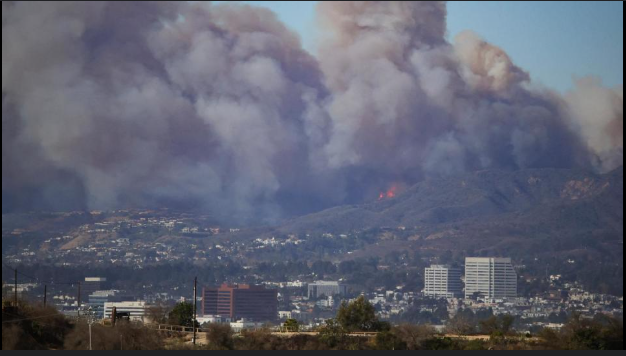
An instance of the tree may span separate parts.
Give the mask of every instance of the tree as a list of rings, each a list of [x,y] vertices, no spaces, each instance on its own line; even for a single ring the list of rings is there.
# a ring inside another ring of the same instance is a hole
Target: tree
[[[434,337],[436,333],[435,329],[430,326],[405,324],[393,328],[392,331],[406,346],[406,349],[411,350],[421,350],[423,341],[430,339]]]
[[[390,331],[383,331],[376,334],[376,336],[373,341],[373,348],[377,350],[407,350],[407,344],[399,337],[394,333]]]
[[[244,329],[241,333],[241,337],[236,338],[237,349],[250,350],[271,350],[276,347],[275,343],[277,338],[272,336],[271,330],[265,328],[257,330],[250,330]]]
[[[92,325],[92,348],[95,350],[157,350],[165,348],[163,334],[134,323],[119,323],[114,327],[108,327],[98,324]],[[80,321],[72,331],[66,337],[64,341],[64,349],[69,350],[89,350],[89,332],[85,321]]]
[[[350,332],[355,331],[379,331],[382,326],[376,316],[374,306],[366,300],[364,296],[361,296],[356,300],[350,303],[343,301],[337,314],[337,322],[346,330]]]
[[[480,328],[482,333],[487,335],[496,336],[506,336],[511,332],[511,328],[515,320],[513,316],[507,314],[500,317],[492,316],[485,320],[480,321]]]
[[[61,314],[51,307],[44,308],[27,304],[25,301],[19,301],[20,308],[7,307],[2,309],[2,346],[3,350],[30,350],[56,348],[61,348],[67,334],[71,332],[73,325]]]
[[[610,317],[607,324],[603,327],[602,334],[602,349],[609,350],[624,350],[623,339],[623,319],[617,319],[613,317]]]
[[[500,330],[499,322],[498,321],[497,317],[493,316],[485,320],[483,320],[479,322],[480,328],[481,333],[487,335],[491,335]]]
[[[549,349],[574,350],[618,350],[623,349],[623,320],[610,317],[603,321],[585,319],[579,313],[574,313],[565,325],[559,332],[548,328],[542,330],[539,335],[543,342],[543,346]]]
[[[191,327],[193,324],[193,304],[186,302],[179,302],[168,315],[168,323],[174,325],[178,325]]]
[[[459,311],[451,320],[449,320],[446,326],[447,332],[458,335],[466,335],[474,333],[475,329],[474,328],[474,324],[469,316]]]
[[[346,337],[346,331],[341,324],[334,319],[329,319],[325,321],[325,325],[319,329],[319,336],[320,340],[329,347],[333,348],[340,344],[344,342]]]
[[[285,321],[284,325],[283,325],[285,330],[288,332],[298,332],[299,330],[299,324],[297,320],[293,319],[289,319]]]
[[[471,350],[475,351],[484,350],[488,350],[487,346],[483,340],[470,340],[466,345],[464,349],[465,350]]]
[[[460,342],[447,337],[442,338],[433,338],[423,341],[423,350],[460,350],[461,346]]]
[[[508,314],[504,315],[503,315],[500,322],[501,330],[502,331],[504,335],[508,335],[511,331],[512,326],[515,321],[514,317]]]
[[[433,315],[433,317],[440,321],[449,319],[449,316],[447,308],[445,306],[443,307],[438,307],[435,311]]]
[[[567,349],[576,350],[598,350],[602,349],[602,342],[601,338],[602,328],[601,324],[585,319],[579,313],[574,313],[566,325],[561,329],[564,337]]]
[[[549,315],[548,320],[551,323],[565,323],[567,320],[567,313],[566,313],[563,311],[562,311],[558,314],[554,313],[554,312]]]
[[[147,313],[147,317],[151,322],[159,324],[164,324],[167,322],[168,316],[168,310],[163,304],[159,303],[148,308]]]
[[[207,339],[211,347],[218,350],[231,350],[234,348],[233,335],[233,331],[229,324],[223,324],[213,323],[209,325],[207,333]]]

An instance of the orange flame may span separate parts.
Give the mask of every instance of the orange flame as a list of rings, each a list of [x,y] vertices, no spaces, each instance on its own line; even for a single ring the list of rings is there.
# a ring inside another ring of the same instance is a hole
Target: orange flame
[[[385,192],[381,192],[378,199],[379,201],[385,199],[385,198],[390,199],[395,197],[397,193],[397,186],[393,185],[389,190]]]

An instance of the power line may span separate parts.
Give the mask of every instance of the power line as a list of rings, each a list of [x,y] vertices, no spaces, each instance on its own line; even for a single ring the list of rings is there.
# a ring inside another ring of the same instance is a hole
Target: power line
[[[3,261],[2,264],[6,267],[14,271],[19,275],[30,279],[37,282],[38,283],[43,283],[53,285],[75,285],[79,282],[55,282],[54,280],[44,281],[36,277],[31,276],[19,271],[15,268],[9,265]]]
[[[22,321],[33,320],[51,317],[52,316],[60,316],[60,314],[59,313],[55,313],[53,314],[49,314],[41,316],[28,318],[17,319],[13,320],[5,321],[1,322],[4,324],[7,323],[18,322]],[[11,314],[11,315],[16,316],[18,315]]]
[[[65,318],[62,320],[67,321],[67,317],[66,319],[64,315],[58,313],[56,314],[52,314],[45,316],[36,317],[30,318],[25,318],[17,320],[3,321],[3,324],[6,323],[16,322],[23,321],[41,319],[46,318],[52,316],[59,316]],[[36,323],[53,329],[64,329],[64,327],[59,325],[54,325],[47,323],[39,321]],[[8,314],[17,317],[19,316],[11,313],[7,313],[6,311],[3,313]]]
[[[15,268],[2,261],[2,265],[14,272],[14,304],[17,308],[18,304],[18,275],[23,276],[32,280],[39,284],[44,284],[44,302],[43,300],[44,308],[47,304],[47,290],[48,284],[55,286],[61,285],[72,286],[78,285],[78,301],[77,316],[80,317],[81,297],[81,285],[80,281],[76,282],[62,283],[64,282],[56,282],[52,280],[46,281],[42,281],[41,279],[26,274],[18,271],[17,267]],[[7,321],[10,322],[15,322],[13,321]]]

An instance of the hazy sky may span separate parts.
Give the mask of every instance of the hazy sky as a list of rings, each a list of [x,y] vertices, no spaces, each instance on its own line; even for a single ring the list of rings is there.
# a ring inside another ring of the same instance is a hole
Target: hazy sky
[[[613,86],[623,83],[623,2],[585,2],[529,1],[509,2],[487,1],[450,1],[448,6],[449,12],[449,35],[452,40],[459,32],[470,29],[507,51],[518,65],[530,72],[534,81],[564,92],[572,86],[572,76],[595,75],[601,77],[606,85]],[[246,1],[244,2],[272,8],[286,24],[301,34],[305,47],[311,52],[315,52],[317,32],[315,24],[315,1],[294,2],[290,1]]]

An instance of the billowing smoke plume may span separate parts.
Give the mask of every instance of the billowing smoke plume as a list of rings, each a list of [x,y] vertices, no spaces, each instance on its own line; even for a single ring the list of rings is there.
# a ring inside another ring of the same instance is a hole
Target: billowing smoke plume
[[[320,23],[328,32],[317,59],[303,50],[299,40],[269,10],[241,5],[218,5],[194,3],[48,2],[2,2],[2,169],[3,211],[26,209],[62,209],[149,206],[207,209],[228,214],[271,218],[318,209],[341,203],[375,199],[393,184],[411,184],[430,175],[445,175],[486,168],[577,167],[607,171],[623,164],[623,88],[611,90],[588,78],[580,81],[576,90],[563,97],[547,90],[531,89],[529,75],[513,64],[505,52],[468,32],[457,37],[452,45],[446,41],[446,2],[368,2],[320,2]]]
[[[333,125],[329,144],[325,148],[331,166],[371,166],[374,171],[416,174],[415,179],[424,174],[450,174],[474,169],[493,168],[559,167],[588,166],[595,147],[587,147],[576,130],[572,130],[570,116],[564,112],[564,102],[555,94],[529,90],[529,75],[514,65],[506,53],[469,32],[460,34],[452,45],[445,41],[445,2],[323,2],[320,9],[336,33],[322,49],[320,60],[332,93],[329,110]],[[622,145],[609,143],[613,147],[623,151]],[[590,116],[586,122],[601,124]],[[607,121],[623,119],[611,116]],[[612,106],[617,103],[597,103]]]
[[[320,97],[326,95],[316,61],[301,49],[299,39],[282,25],[270,11],[257,8],[165,3],[19,3],[3,6],[3,130],[3,186],[3,191],[28,186],[59,192],[59,185],[76,184],[64,190],[83,192],[80,201],[93,208],[133,205],[172,204],[218,207],[223,211],[272,215],[279,212],[278,197],[285,203],[297,199],[315,177],[309,174],[308,157],[323,124],[318,123]],[[63,202],[68,196],[53,196],[52,200]]]
[[[598,171],[608,171],[623,165],[623,86],[612,90],[601,86],[598,80],[593,78],[586,78],[578,81],[576,89],[566,95],[568,115],[574,128],[589,149],[594,155],[592,163]]]

